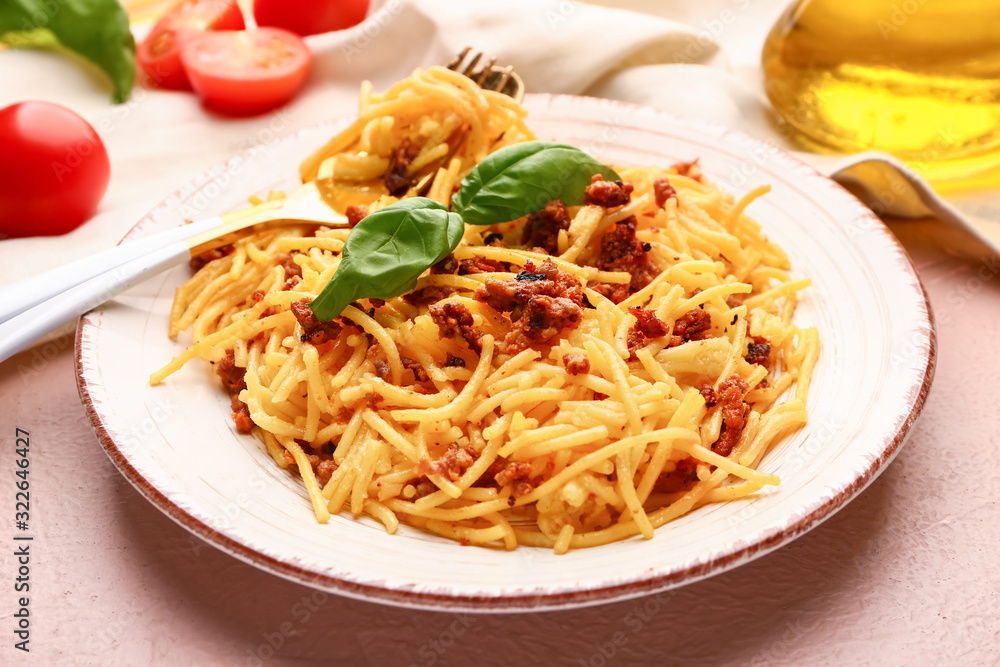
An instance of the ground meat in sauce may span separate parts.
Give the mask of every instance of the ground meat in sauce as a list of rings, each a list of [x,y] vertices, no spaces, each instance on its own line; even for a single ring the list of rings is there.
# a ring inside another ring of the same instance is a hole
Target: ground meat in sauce
[[[320,486],[325,486],[329,481],[332,475],[337,470],[338,466],[332,458],[330,453],[320,449],[320,454],[309,453],[309,444],[300,440],[295,440],[303,450],[308,461],[315,474]],[[283,452],[284,461],[290,466],[294,466],[301,476],[301,470],[298,469],[297,462],[292,454],[287,450]]]
[[[747,295],[740,293],[730,294],[726,299],[726,305],[730,308],[735,308],[743,304],[744,300]]]
[[[466,363],[464,359],[450,354],[449,355],[445,363],[446,367],[465,367]]]
[[[530,214],[526,219],[521,244],[527,247],[543,249],[547,254],[554,255],[558,253],[558,240],[560,231],[569,229],[570,219],[565,204],[560,200],[550,200],[542,210]]]
[[[454,255],[449,253],[445,258],[431,266],[430,269],[431,274],[455,274],[459,267],[459,264]]]
[[[234,244],[229,244],[224,246],[206,251],[192,258],[189,263],[190,268],[196,272],[210,262],[232,254],[235,250]]]
[[[572,375],[576,375],[589,373],[590,369],[590,364],[589,359],[586,355],[577,353],[571,353],[563,356],[563,363],[568,373]]]
[[[717,403],[717,399],[715,391],[711,384],[705,383],[701,387],[699,391],[705,401],[705,406],[709,408],[714,407]]]
[[[637,320],[632,329],[643,334],[647,338],[653,339],[665,336],[668,330],[665,323],[657,317],[654,311],[633,306],[628,309],[631,314],[637,318]]]
[[[523,270],[514,281],[487,279],[483,288],[476,292],[476,298],[499,312],[509,312],[513,326],[503,341],[503,350],[511,355],[529,347],[531,343],[544,343],[556,336],[565,328],[576,328],[583,314],[583,292],[577,279],[569,273],[557,269],[554,263],[547,259],[539,268],[530,261],[526,262]]]
[[[461,260],[458,267],[458,275],[466,275],[487,273],[510,272],[510,264],[497,260],[491,260],[477,255],[467,259]]]
[[[630,354],[630,360],[636,360],[635,351],[646,344],[647,340],[661,337],[667,334],[668,330],[665,323],[657,317],[654,311],[634,306],[629,308],[629,312],[636,317],[636,321],[626,335],[626,344]]]
[[[635,233],[636,217],[630,216],[618,223],[602,237],[597,264],[598,269],[608,271],[627,272],[633,277],[628,287],[628,293],[634,293],[649,284],[658,272],[650,263],[648,256],[648,244],[644,244],[637,239]],[[617,304],[625,297],[616,300],[610,296]],[[621,289],[615,290],[615,296],[619,295]]]
[[[689,311],[676,320],[673,327],[668,347],[675,347],[689,341],[696,340],[702,340],[707,337],[706,332],[712,327],[712,320],[710,314],[701,309],[697,308]]]
[[[338,467],[334,460],[330,459],[322,460],[316,465],[315,470],[318,481],[321,486],[325,486],[328,482]]]
[[[294,456],[287,449],[283,453],[283,457],[286,463],[290,466],[298,464]],[[306,459],[314,469],[319,464],[319,457],[314,454],[305,453]],[[301,441],[295,441],[301,445]]]
[[[236,395],[231,396],[231,413],[238,432],[246,434],[251,432],[254,424],[250,415],[248,406]]]
[[[448,301],[431,305],[429,311],[432,318],[439,328],[443,336],[453,337],[457,334],[464,338],[472,350],[477,353],[481,352],[481,335],[475,328],[473,316],[466,305],[455,301]]]
[[[732,375],[724,380],[720,385],[717,391],[717,402],[721,407],[723,418],[719,438],[712,446],[712,451],[722,456],[729,456],[733,448],[738,442],[746,421],[749,405],[744,402],[744,396],[749,386],[737,375]]]
[[[434,461],[430,461],[425,458],[419,461],[417,469],[422,475],[440,474],[445,476],[451,481],[457,481],[469,466],[476,461],[475,453],[471,450],[460,446],[456,443],[452,443],[443,456]]]
[[[390,368],[384,350],[380,344],[374,343],[369,346],[366,355],[366,359],[372,362],[376,376],[385,381],[390,375]]]
[[[497,457],[489,466],[484,473],[481,474],[477,480],[473,482],[473,487],[486,488],[500,488],[496,478],[499,473],[503,472],[508,462],[504,457]]]
[[[290,254],[282,253],[275,255],[275,259],[276,263],[284,268],[286,278],[297,277],[301,278],[302,274],[302,269],[293,259],[294,255],[301,253],[294,252]]]
[[[502,470],[494,475],[494,479],[500,487],[512,486],[512,498],[518,498],[528,494],[533,490],[534,485],[529,479],[531,473],[532,465],[526,462],[507,462]]]
[[[633,361],[637,359],[636,350],[642,347],[646,344],[646,339],[641,332],[636,330],[633,328],[626,332],[626,345],[629,352],[629,361]]]
[[[766,367],[769,362],[771,347],[767,339],[761,336],[753,336],[752,341],[748,345],[748,351],[745,359],[748,363],[753,364],[761,365]]]
[[[588,282],[588,287],[600,294],[614,303],[619,303],[627,298],[631,294],[630,285],[626,284],[610,284],[595,282]]]
[[[408,293],[403,295],[403,299],[411,305],[416,306],[426,305],[435,303],[449,297],[458,291],[457,288],[441,286],[429,286]]]
[[[317,345],[334,340],[342,330],[342,326],[335,321],[323,322],[316,317],[309,305],[312,302],[308,299],[301,299],[290,304],[290,309],[303,329],[303,333],[300,337],[301,341]]]
[[[404,138],[398,148],[393,152],[388,170],[384,173],[384,182],[390,194],[396,197],[400,197],[408,191],[411,185],[411,180],[407,175],[409,167],[420,151],[420,146],[415,144],[408,138]]]
[[[429,379],[427,374],[420,362],[408,357],[402,357],[401,362],[404,368],[412,371],[416,382],[425,382]]]
[[[682,492],[688,490],[692,485],[698,481],[697,472],[697,462],[691,457],[687,457],[676,462],[674,470],[661,473],[654,485],[654,490],[657,492],[670,494]]]
[[[465,276],[476,273],[508,273],[510,269],[510,264],[476,255],[460,262],[450,254],[439,262],[431,265],[431,274],[444,274]]]
[[[220,378],[224,387],[230,395],[237,394],[247,387],[244,377],[246,370],[235,365],[234,355],[234,351],[231,349],[226,351],[225,355],[216,365],[216,373]]]
[[[245,375],[245,369],[235,365],[234,351],[230,349],[218,363],[215,370],[227,392],[231,397],[231,407],[232,417],[239,433],[249,433],[254,425],[250,415],[248,407],[238,396],[241,391],[246,388]]]
[[[361,220],[369,214],[369,210],[368,207],[362,204],[351,204],[346,207],[345,212],[348,222],[348,226],[351,228],[355,227]]]
[[[413,499],[421,498],[431,494],[438,490],[435,484],[428,479],[427,475],[424,475],[415,479],[411,483],[415,490],[415,494]]]
[[[592,176],[592,183],[585,188],[585,205],[598,205],[604,207],[615,207],[629,203],[634,186],[630,183],[619,181],[604,181],[599,173]]]
[[[688,162],[678,162],[672,165],[679,175],[687,177],[702,183],[703,177],[698,158]]]
[[[653,181],[653,189],[656,203],[658,207],[663,209],[668,199],[672,198],[677,199],[677,193],[674,187],[666,177],[659,177]]]

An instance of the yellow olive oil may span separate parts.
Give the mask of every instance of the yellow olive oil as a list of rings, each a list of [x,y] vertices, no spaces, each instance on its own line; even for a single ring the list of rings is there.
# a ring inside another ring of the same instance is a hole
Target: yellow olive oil
[[[905,160],[934,181],[960,180],[1000,166],[1000,0],[797,0],[769,33],[763,52],[766,91],[773,105],[802,146],[813,150],[851,152],[873,149],[889,152]]]

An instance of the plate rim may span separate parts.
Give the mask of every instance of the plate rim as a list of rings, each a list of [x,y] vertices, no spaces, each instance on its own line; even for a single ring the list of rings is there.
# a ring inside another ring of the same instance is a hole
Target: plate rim
[[[290,581],[364,601],[416,609],[492,613],[531,611],[550,611],[602,604],[653,594],[695,582],[729,570],[791,542],[834,515],[873,482],[897,454],[923,408],[938,364],[936,323],[927,291],[906,249],[881,219],[857,200],[859,210],[878,223],[873,227],[907,260],[898,267],[908,273],[920,291],[927,318],[927,352],[918,388],[914,381],[910,410],[894,434],[885,433],[879,455],[852,481],[797,520],[770,535],[711,560],[620,584],[547,594],[458,595],[390,588],[346,580],[286,562],[261,552],[218,531],[170,499],[134,467],[116,443],[98,409],[93,396],[101,384],[87,380],[83,344],[92,324],[85,315],[78,321],[74,349],[78,391],[99,442],[117,469],[149,502],[184,529],[238,560]],[[800,169],[797,175],[821,183],[841,196],[853,197],[845,188],[796,156],[738,130],[689,117],[682,117],[649,106],[599,98],[569,95],[529,94],[526,100],[548,108],[561,104],[579,104],[628,110],[696,129],[732,142],[773,152]],[[288,135],[239,153],[190,179],[154,205],[121,237],[120,244],[141,233],[151,221],[151,215],[171,199],[182,197],[185,190],[211,182],[228,168],[267,146],[295,142],[302,134],[353,119],[353,115],[342,115],[300,129]]]

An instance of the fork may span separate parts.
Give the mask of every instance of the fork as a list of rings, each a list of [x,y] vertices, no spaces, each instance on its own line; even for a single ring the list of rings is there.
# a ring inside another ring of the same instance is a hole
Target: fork
[[[327,206],[313,183],[307,183],[292,193],[288,199],[266,202],[250,208],[174,228],[139,240],[122,244],[21,281],[0,289],[0,362],[67,322],[109,300],[147,277],[181,264],[210,250],[230,244],[250,229],[261,231],[269,228],[296,225],[347,227],[347,219]]]
[[[477,70],[475,68],[483,56],[483,52],[477,52],[463,68],[462,64],[465,59],[472,51],[472,47],[467,46],[447,65],[447,69],[458,71],[474,81],[481,88],[498,92],[507,95],[519,103],[523,101],[524,91],[524,85],[521,79],[514,71],[512,66],[502,67],[496,65],[497,57],[491,57],[486,65]]]
[[[306,183],[284,200],[263,203],[251,208],[177,227],[137,241],[128,242],[15,283],[0,289],[0,363],[65,323],[109,300],[147,277],[181,264],[206,251],[229,244],[247,230],[290,225],[306,225],[347,226],[347,219],[326,205],[313,183]],[[501,92],[520,102],[524,94],[524,84],[511,67],[497,67],[493,58],[481,68],[475,69],[483,54],[477,54],[459,71],[463,61],[472,49],[468,47],[449,63],[449,68],[471,78],[483,89]]]
[[[472,51],[472,47],[467,46],[452,59],[446,67],[450,70],[456,71],[471,79],[482,89],[501,93],[512,98],[519,103],[523,102],[524,92],[524,83],[514,71],[512,66],[501,67],[496,65],[497,57],[490,57],[487,63],[478,69],[476,68],[484,54],[478,51],[462,66],[466,58]],[[418,196],[426,195],[439,168],[449,163],[459,149],[462,141],[453,141],[449,152],[426,165],[414,178],[414,189]]]

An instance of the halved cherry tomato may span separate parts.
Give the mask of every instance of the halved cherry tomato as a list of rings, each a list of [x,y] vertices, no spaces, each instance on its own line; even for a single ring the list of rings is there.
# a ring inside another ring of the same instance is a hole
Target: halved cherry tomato
[[[258,25],[283,28],[302,36],[349,28],[361,22],[365,17],[369,8],[369,0],[260,0],[254,0],[254,14]]]
[[[182,0],[157,22],[153,29],[137,48],[136,58],[146,73],[161,87],[182,90],[190,89],[190,85],[179,56],[184,44],[207,30],[240,30],[244,28],[242,13],[234,0]]]
[[[104,144],[92,126],[70,109],[48,102],[30,101],[16,104],[0,109],[0,236],[38,236],[63,234],[74,229],[92,217],[108,186],[110,175],[110,163]]]
[[[311,59],[309,50],[299,36],[284,30],[273,28],[261,28],[254,31],[223,31],[207,32],[185,45],[181,54],[182,62],[194,89],[206,105],[227,113],[240,115],[260,112],[281,105],[292,97],[304,81]]]

